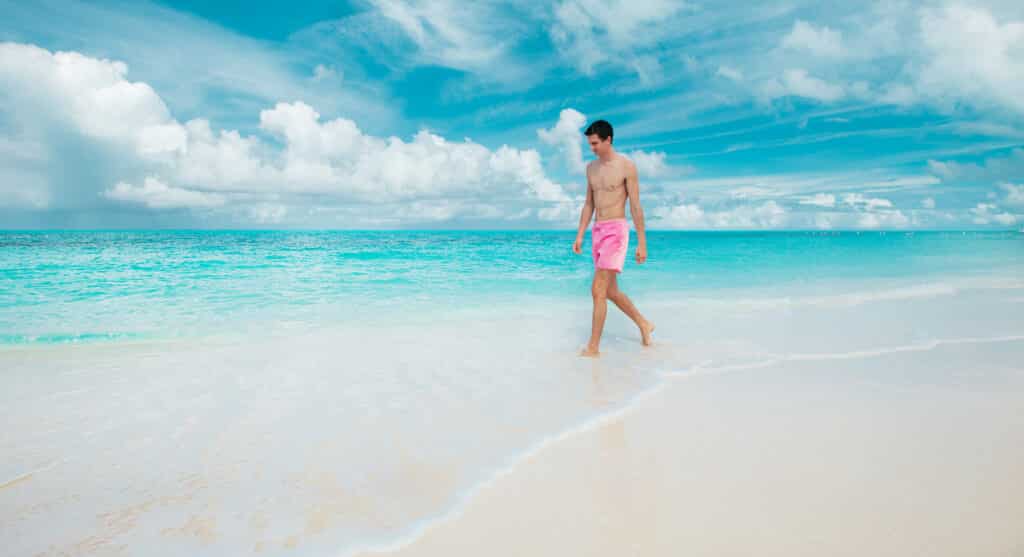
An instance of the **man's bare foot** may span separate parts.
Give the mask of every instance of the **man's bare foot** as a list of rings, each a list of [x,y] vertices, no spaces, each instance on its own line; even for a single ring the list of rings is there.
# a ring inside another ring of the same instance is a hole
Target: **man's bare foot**
[[[580,351],[580,356],[587,357],[596,358],[600,356],[600,353],[597,348],[593,348],[589,346]]]
[[[642,338],[642,344],[645,346],[649,346],[651,343],[651,334],[655,329],[655,325],[648,321],[644,321],[644,323],[640,326],[640,330]]]

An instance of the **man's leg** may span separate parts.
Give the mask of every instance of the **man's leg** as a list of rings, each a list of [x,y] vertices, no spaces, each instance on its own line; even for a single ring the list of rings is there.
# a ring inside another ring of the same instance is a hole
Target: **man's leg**
[[[619,290],[617,283],[617,274],[613,273],[607,291],[607,297],[637,325],[641,333],[642,342],[645,346],[650,344],[650,336],[654,329],[654,325],[644,318],[625,293]]]
[[[607,311],[607,292],[614,272],[606,269],[596,269],[592,285],[593,308],[592,329],[591,337],[587,347],[581,355],[594,357],[599,355],[599,346]]]

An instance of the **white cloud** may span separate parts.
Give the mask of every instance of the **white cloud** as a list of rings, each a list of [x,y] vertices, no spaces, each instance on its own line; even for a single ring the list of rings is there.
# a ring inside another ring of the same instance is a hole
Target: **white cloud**
[[[521,150],[505,146],[493,151],[472,141],[452,142],[423,129],[408,142],[396,137],[381,138],[365,134],[353,121],[342,118],[321,122],[319,113],[303,103],[279,103],[275,108],[261,112],[261,127],[281,137],[286,145],[283,156],[282,178],[292,189],[328,193],[369,202],[403,199],[493,195],[547,202],[563,202],[569,199],[562,187],[546,176],[538,153],[533,150]]]
[[[92,58],[75,52],[50,52],[36,46],[8,42],[0,44],[0,89],[8,91],[23,110],[39,111],[42,115],[72,123],[78,132],[95,138],[120,142],[131,147],[140,155],[156,156],[184,149],[184,130],[171,118],[166,105],[149,85],[124,79],[128,69],[123,62]]]
[[[887,228],[904,228],[912,223],[900,210],[889,210],[887,211],[869,212],[858,214],[857,227],[871,229],[886,227]]]
[[[844,97],[844,91],[841,86],[829,83],[823,80],[810,75],[803,69],[788,69],[783,72],[781,80],[773,79],[766,81],[762,86],[762,92],[769,99],[793,95],[825,102],[834,102]]]
[[[824,207],[834,207],[836,202],[834,194],[817,193],[812,196],[807,197],[807,196],[801,198],[799,203],[803,205],[812,205]]]
[[[924,198],[921,202],[922,207],[929,209],[934,209],[936,205],[934,198],[928,197],[929,198]]]
[[[782,36],[770,26],[752,29],[750,37],[731,37],[738,46],[715,63],[741,74],[756,98],[764,101],[792,95],[829,103],[850,100],[901,106],[927,105],[954,114],[970,109],[1001,115],[1024,113],[1024,12],[991,2],[952,2],[940,1],[921,3],[901,2],[837,5],[826,10],[813,9],[830,23],[798,18]],[[798,5],[773,6],[780,13],[799,10]],[[720,71],[714,75],[727,76],[731,71]]]
[[[683,174],[693,171],[692,167],[673,167],[666,163],[666,154],[663,152],[648,152],[641,150],[636,150],[626,153],[626,156],[634,162],[641,180],[645,178],[659,178],[675,174]]]
[[[741,71],[737,69],[727,66],[721,65],[716,72],[716,75],[724,77],[731,80],[739,82],[743,80],[743,75]]]
[[[950,161],[928,160],[927,164],[929,171],[944,181],[959,180],[978,181],[1015,180],[1024,174],[1024,149],[1016,148],[1004,155],[998,155],[987,158],[980,163],[969,162],[965,163]]]
[[[781,44],[784,48],[806,50],[817,56],[832,58],[837,58],[844,55],[844,50],[841,33],[824,26],[817,28],[812,24],[802,20],[796,20],[789,34],[783,37]]]
[[[942,102],[966,101],[972,104],[992,104],[1024,114],[1024,20],[1001,23],[986,8],[957,4],[950,4],[940,9],[925,9],[921,17],[921,40],[927,53],[926,60],[916,76],[916,88],[919,95],[935,98]]]
[[[650,60],[645,64],[637,62],[645,57],[637,53],[650,43],[656,43],[661,36],[671,32],[671,26],[664,24],[678,13],[688,8],[687,3],[671,0],[564,0],[554,9],[555,18],[549,29],[549,34],[565,60],[586,75],[593,75],[599,65],[607,63],[621,64],[636,71],[643,77],[643,70],[650,67]],[[656,79],[648,73],[646,80]]]
[[[1017,220],[1016,216],[1006,212],[997,212],[1000,210],[997,205],[989,203],[979,203],[969,211],[973,215],[972,222],[981,225],[986,225],[994,223],[1007,226],[1015,224]]]
[[[1005,203],[1009,205],[1018,206],[1024,206],[1024,184],[1000,183],[1000,188],[1006,191]]]
[[[103,192],[104,196],[114,200],[140,204],[152,209],[203,208],[219,207],[226,202],[224,195],[195,191],[169,186],[157,178],[147,177],[144,182],[143,186],[136,187],[124,182],[117,183],[114,187]]]
[[[1017,221],[1017,217],[1009,213],[1004,212],[999,214],[994,215],[993,219],[999,224],[1007,226],[1014,225]]]
[[[881,198],[866,198],[862,193],[847,193],[842,196],[843,203],[851,207],[862,208],[869,211],[881,208],[891,208],[893,205],[890,200]]]
[[[280,99],[301,100],[332,113],[343,110],[360,116],[361,122],[382,127],[396,123],[398,109],[384,84],[354,79],[346,88],[338,88],[334,82],[319,83],[310,79],[308,63],[327,60],[340,71],[342,66],[358,63],[354,56],[321,54],[322,42],[307,41],[294,35],[276,40],[249,37],[184,10],[167,7],[165,2],[133,2],[122,4],[57,0],[37,0],[31,3],[5,3],[3,10],[4,38],[23,41],[30,38],[42,46],[52,45],[96,57],[125,61],[135,81],[143,81],[156,90],[175,114],[199,115],[236,126],[255,111]]]
[[[166,169],[174,174],[177,181],[186,184],[210,189],[230,191],[268,191],[282,185],[283,177],[280,171],[264,158],[265,148],[256,138],[243,136],[235,130],[222,130],[215,134],[207,120],[196,119],[185,123],[188,139],[185,151]]]
[[[581,146],[583,141],[582,129],[586,122],[586,117],[577,110],[570,108],[561,110],[557,123],[551,129],[538,129],[537,134],[541,141],[558,149],[564,157],[566,166],[572,173],[583,174],[585,169]]]
[[[103,197],[154,209],[236,207],[259,222],[275,222],[292,213],[282,209],[290,200],[267,205],[271,198],[292,194],[291,203],[309,203],[300,194],[323,194],[342,202],[384,205],[395,201],[459,200],[450,207],[480,213],[474,199],[500,200],[512,214],[531,207],[547,218],[563,218],[573,201],[559,184],[547,177],[538,152],[503,146],[493,150],[469,140],[453,142],[423,129],[409,141],[396,137],[379,137],[364,133],[354,121],[343,118],[323,120],[313,108],[303,102],[281,103],[260,113],[260,128],[279,139],[282,148],[234,130],[213,130],[208,120],[195,119],[183,124],[173,119],[159,96],[147,84],[127,81],[124,63],[92,58],[76,53],[51,53],[32,45],[0,44],[0,93],[16,95],[17,114],[40,130],[54,129],[58,137],[71,129],[97,143],[112,146],[112,159],[96,162],[121,171],[115,185],[102,190]],[[49,194],[43,191],[31,199],[44,199]],[[39,132],[44,143],[49,132]]]
[[[450,0],[369,0],[377,15],[398,28],[417,46],[414,55],[420,64],[438,65],[461,70],[476,72],[480,75],[498,80],[522,76],[521,68],[514,68],[508,51],[520,33],[517,17],[507,17],[494,3],[469,3]],[[501,71],[494,71],[496,63]]]
[[[757,205],[742,205],[729,209],[706,211],[697,203],[683,203],[673,206],[662,206],[653,208],[650,212],[652,219],[652,226],[662,228],[733,229],[769,229],[782,228],[787,222],[787,211],[773,200]]]

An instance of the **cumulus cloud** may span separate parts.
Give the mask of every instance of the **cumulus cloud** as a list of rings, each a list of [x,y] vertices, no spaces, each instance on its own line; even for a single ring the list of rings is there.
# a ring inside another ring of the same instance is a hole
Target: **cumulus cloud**
[[[843,88],[839,85],[829,83],[819,78],[809,75],[805,69],[786,69],[780,79],[772,79],[765,82],[762,87],[763,94],[769,99],[787,96],[797,96],[824,102],[833,102],[842,98],[845,94]]]
[[[841,33],[826,26],[816,27],[811,23],[801,20],[796,20],[792,29],[782,40],[781,44],[783,48],[808,51],[814,55],[831,58],[837,58],[843,56],[844,52]]]
[[[323,121],[313,107],[298,102],[279,104],[260,113],[260,128],[282,139],[284,152],[260,156],[259,152],[267,150],[253,139],[225,131],[216,139],[210,134],[207,126],[197,124],[200,144],[209,147],[209,154],[200,164],[191,164],[192,155],[183,157],[189,183],[202,183],[209,188],[236,189],[239,183],[261,191],[271,185],[285,191],[323,193],[369,203],[408,199],[496,195],[506,198],[562,203],[570,200],[561,185],[546,177],[539,152],[504,146],[493,151],[470,140],[453,142],[422,129],[409,142],[397,137],[381,138],[364,133],[354,121],[342,118]]]
[[[922,207],[929,209],[934,209],[936,205],[934,198],[928,197],[922,200],[921,203]]]
[[[185,132],[172,118],[164,102],[148,84],[128,81],[125,77],[128,68],[123,62],[92,58],[75,52],[50,52],[33,45],[6,42],[0,44],[0,88],[25,110],[33,111],[40,117],[69,122],[82,134],[99,139],[116,141],[132,148],[141,156],[156,156],[184,149]]]
[[[1002,183],[998,186],[1006,192],[1005,202],[1007,205],[1018,206],[1024,206],[1024,184]]]
[[[867,212],[857,216],[857,223],[860,228],[873,229],[885,227],[888,228],[903,228],[908,226],[912,222],[900,210],[891,210],[887,211]]]
[[[987,225],[991,223],[1007,226],[1015,224],[1017,220],[1016,216],[1007,212],[1001,210],[997,205],[989,203],[979,203],[969,211],[973,216],[972,221],[976,224],[983,225]]]
[[[957,4],[949,4],[941,8],[924,10],[921,17],[921,40],[927,53],[925,61],[916,76],[916,87],[919,94],[946,102],[965,101],[974,104],[991,104],[1024,113],[1024,48],[1024,21],[998,22],[991,12],[982,7]]]
[[[117,183],[114,187],[103,192],[104,196],[114,200],[140,204],[152,209],[207,208],[222,206],[226,201],[223,195],[195,191],[169,186],[157,178],[147,176],[143,185],[137,187],[124,182]]]
[[[582,152],[582,129],[586,122],[586,116],[573,108],[566,108],[560,112],[558,121],[551,129],[538,129],[537,134],[541,141],[558,149],[563,156],[567,168],[572,172],[578,174],[583,174],[585,169]]]
[[[682,173],[686,173],[693,170],[688,167],[676,169],[667,164],[665,152],[648,152],[641,150],[635,150],[627,153],[625,155],[633,161],[641,178],[659,178],[667,176],[675,172]]]
[[[451,207],[478,211],[471,201],[480,198],[501,200],[510,214],[530,208],[543,218],[565,218],[574,200],[546,174],[538,151],[504,145],[494,150],[469,140],[453,142],[423,129],[410,140],[366,134],[352,119],[340,118],[325,120],[310,106],[302,102],[282,102],[260,113],[260,129],[277,141],[273,143],[233,130],[214,130],[204,118],[178,123],[151,86],[127,80],[127,66],[120,62],[93,58],[76,53],[50,52],[32,45],[0,44],[0,92],[16,101],[17,115],[39,130],[39,141],[46,142],[51,127],[58,136],[71,131],[110,148],[106,160],[94,161],[124,175],[106,184],[93,184],[105,199],[153,209],[235,207],[259,222],[277,222],[290,213],[278,202],[266,204],[282,195],[291,195],[295,203],[306,203],[303,194],[325,195],[339,203],[381,204],[446,198],[462,200]],[[31,199],[46,199],[46,191]]]
[[[776,202],[771,200],[758,205],[742,205],[731,208],[707,211],[696,203],[682,203],[672,206],[656,207],[649,212],[655,226],[666,228],[709,229],[773,229],[783,227],[787,222],[787,211]]]

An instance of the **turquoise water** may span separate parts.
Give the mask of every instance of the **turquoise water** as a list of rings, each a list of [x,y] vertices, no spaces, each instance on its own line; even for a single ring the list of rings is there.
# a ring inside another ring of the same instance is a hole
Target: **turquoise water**
[[[313,324],[340,321],[393,319],[457,309],[498,307],[586,297],[592,272],[588,234],[583,256],[571,253],[572,232],[382,231],[42,231],[0,233],[0,344],[83,342],[178,336],[259,327],[269,323]],[[966,275],[1024,267],[1024,234],[1013,232],[654,232],[649,233],[649,260],[644,266],[633,262],[634,234],[621,285],[635,297],[669,296],[722,290],[803,285],[813,287],[833,282]]]

